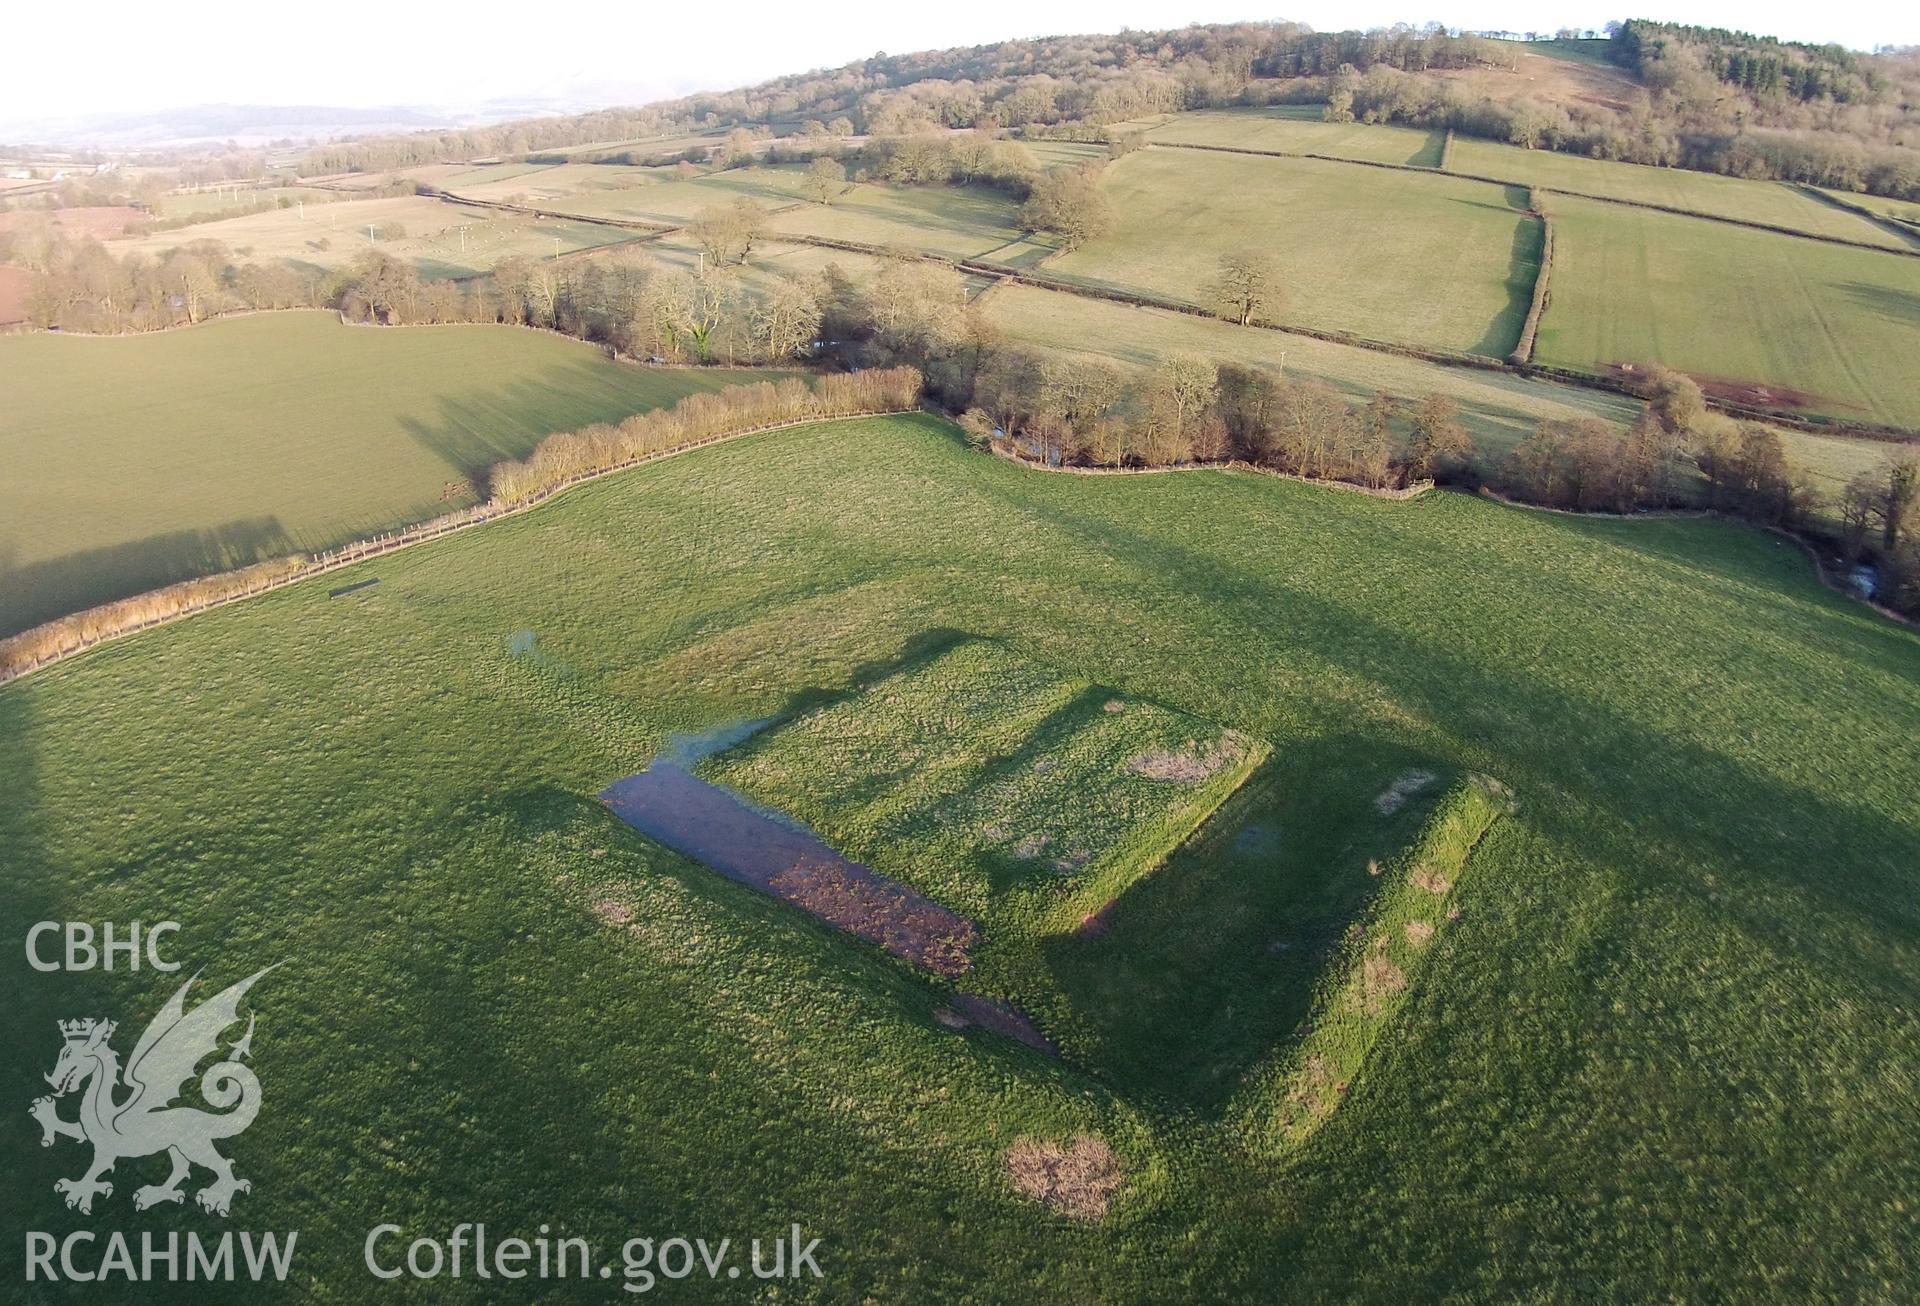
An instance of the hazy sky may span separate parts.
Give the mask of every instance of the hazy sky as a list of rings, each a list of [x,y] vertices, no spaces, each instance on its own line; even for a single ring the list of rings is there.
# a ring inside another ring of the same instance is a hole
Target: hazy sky
[[[695,89],[718,89],[889,51],[980,43],[1008,37],[1285,16],[1327,30],[1439,19],[1455,27],[1526,30],[1599,25],[1628,12],[1868,48],[1877,44],[1920,44],[1920,5],[1864,0],[1789,5],[1776,0],[1547,0],[1300,0],[1279,12],[1235,7],[1244,0],[968,0],[951,4],[897,1],[646,3],[642,0],[571,0],[567,4],[503,3],[498,0],[343,0],[322,4],[213,0],[185,5],[98,0],[72,7],[41,2],[13,6],[5,24],[10,50],[49,52],[43,57],[10,60],[0,84],[0,121],[217,102],[357,106],[402,104],[469,105],[497,97],[554,95],[625,103]]]

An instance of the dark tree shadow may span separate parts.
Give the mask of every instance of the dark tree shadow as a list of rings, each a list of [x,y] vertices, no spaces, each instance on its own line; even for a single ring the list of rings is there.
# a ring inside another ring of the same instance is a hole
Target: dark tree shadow
[[[49,620],[186,579],[234,568],[291,552],[296,546],[275,516],[236,520],[214,528],[164,533],[118,545],[80,551],[36,563],[16,566],[0,555],[0,638]]]
[[[1514,350],[1531,304],[1535,282],[1539,274],[1544,242],[1544,230],[1538,217],[1522,216],[1516,223],[1510,249],[1509,266],[1505,284],[1507,295],[1507,305],[1490,320],[1481,338],[1470,351],[1487,357],[1504,358]]]

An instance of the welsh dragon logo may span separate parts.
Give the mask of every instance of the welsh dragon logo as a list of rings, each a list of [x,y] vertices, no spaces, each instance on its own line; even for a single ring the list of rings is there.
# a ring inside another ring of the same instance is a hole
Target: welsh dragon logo
[[[164,1183],[141,1186],[133,1194],[135,1208],[143,1210],[162,1202],[184,1202],[183,1185],[195,1164],[212,1173],[215,1180],[194,1195],[205,1211],[226,1217],[235,1194],[250,1190],[250,1181],[236,1178],[230,1162],[215,1149],[214,1141],[239,1135],[250,1126],[258,1112],[261,1088],[253,1071],[241,1063],[250,1053],[255,1019],[249,1015],[246,1033],[199,1078],[201,1096],[215,1111],[173,1105],[201,1062],[220,1051],[219,1036],[239,1021],[238,1005],[249,989],[274,967],[265,968],[185,1012],[185,997],[199,975],[185,981],[141,1035],[123,1072],[110,1041],[117,1024],[92,1018],[58,1022],[63,1042],[54,1070],[45,1076],[54,1093],[36,1099],[29,1111],[43,1128],[43,1147],[63,1136],[94,1145],[93,1161],[83,1176],[54,1183],[68,1206],[90,1214],[94,1197],[110,1197],[114,1187],[103,1178],[119,1160],[168,1152],[173,1170]],[[78,1118],[70,1121],[57,1115],[56,1099],[84,1086]]]

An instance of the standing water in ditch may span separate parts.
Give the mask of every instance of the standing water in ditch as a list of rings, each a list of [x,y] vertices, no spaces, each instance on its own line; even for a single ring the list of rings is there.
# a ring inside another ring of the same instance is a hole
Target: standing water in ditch
[[[877,944],[916,965],[950,979],[964,972],[971,962],[969,951],[978,935],[977,924],[893,880],[840,855],[797,820],[755,803],[733,789],[701,779],[694,770],[702,759],[736,745],[772,722],[770,718],[729,724],[698,733],[676,733],[645,770],[615,782],[598,796],[616,816],[648,837],[728,877],[800,907],[843,930]]]

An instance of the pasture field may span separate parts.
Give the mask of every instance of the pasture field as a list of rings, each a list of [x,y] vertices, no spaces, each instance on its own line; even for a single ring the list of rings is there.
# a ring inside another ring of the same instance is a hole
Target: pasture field
[[[342,198],[339,193],[310,187],[289,186],[245,188],[162,195],[156,203],[157,216],[168,219],[216,220],[265,202],[274,203],[284,200],[288,206],[301,202],[311,205],[336,201]]]
[[[703,209],[748,198],[769,210],[801,200],[802,172],[796,168],[757,168],[729,169],[684,181],[656,176],[625,187],[582,190],[552,202],[555,211],[592,218],[610,218],[676,224],[691,220]],[[606,165],[570,165],[582,169],[592,167],[596,173]],[[517,185],[508,184],[508,193]]]
[[[1840,201],[1868,209],[1883,216],[1895,219],[1914,228],[1915,241],[1920,241],[1920,201],[1904,200],[1853,192],[1827,190],[1822,192]]]
[[[1909,243],[1858,215],[1815,198],[1785,183],[1734,178],[1710,173],[1603,160],[1545,150],[1534,150],[1460,135],[1456,137],[1451,163],[1452,171],[1675,208],[1896,248],[1909,248]],[[1551,209],[1558,201],[1547,197]]]
[[[1557,196],[1548,205],[1557,229],[1551,299],[1536,346],[1536,361],[1589,370],[1625,363],[1663,363],[1695,375],[1712,391],[1857,420],[1920,427],[1920,373],[1911,362],[1920,352],[1920,260],[1734,228],[1704,220]]]
[[[314,551],[473,503],[464,481],[500,459],[523,456],[544,434],[620,417],[756,376],[739,372],[645,368],[608,362],[590,346],[535,332],[502,327],[348,328],[330,313],[255,314],[162,333],[98,339],[39,334],[0,337],[0,459],[11,472],[0,484],[0,636],[88,606],[188,577],[296,550]]]
[[[398,181],[440,183],[446,179],[469,171],[473,165],[452,162],[419,164],[391,170],[334,174],[303,179],[314,184],[324,183],[326,188],[348,191],[355,190],[375,190]]]
[[[522,162],[479,165],[462,165],[458,169],[437,177],[433,183],[444,189],[460,190],[556,170],[556,165]]]
[[[772,218],[771,227],[775,233],[819,236],[961,258],[979,256],[1023,238],[1018,223],[1018,205],[1005,193],[989,186],[895,186],[869,182],[851,188],[826,205],[811,201]]]
[[[1442,392],[1462,406],[1461,418],[1483,451],[1496,456],[1521,441],[1540,419],[1568,420],[1589,416],[1625,424],[1639,406],[1624,396],[1533,380],[1502,372],[1442,366],[1417,359],[1161,310],[1134,307],[1030,287],[1001,284],[983,297],[980,304],[988,319],[1013,342],[1111,360],[1131,370],[1146,370],[1175,353],[1194,353],[1221,365],[1235,363],[1273,368],[1292,378],[1325,381],[1354,403],[1362,403],[1382,391],[1405,399]]]
[[[636,232],[560,218],[540,219],[451,204],[422,195],[335,202],[311,207],[302,215],[297,209],[280,209],[204,223],[114,243],[115,253],[137,250],[153,256],[198,240],[215,240],[244,260],[284,259],[302,265],[327,269],[349,265],[370,244],[416,264],[422,276],[432,279],[466,276],[489,270],[502,259],[516,255],[536,258],[630,241]],[[397,223],[402,235],[389,234]]]
[[[727,271],[737,279],[743,292],[752,297],[764,293],[777,277],[808,277],[818,275],[830,265],[837,265],[855,281],[864,284],[881,269],[881,259],[869,255],[773,239],[756,243],[748,263],[729,265]],[[687,238],[669,236],[638,247],[663,263],[697,274],[702,250]]]
[[[1302,159],[1265,158],[1149,148],[1129,155],[1109,167],[1102,182],[1116,215],[1113,231],[1049,262],[1048,274],[1103,287],[1145,291],[1203,306],[1224,254],[1249,248],[1270,255],[1280,267],[1287,302],[1266,316],[1278,321],[1350,332],[1370,338],[1503,357],[1513,349],[1529,303],[1541,242],[1539,223],[1525,214],[1525,191],[1454,179]]]
[[[470,198],[540,204],[611,190],[630,190],[634,187],[672,179],[672,170],[666,169],[578,163],[551,165],[509,165],[473,169],[445,180],[441,185],[446,191]]]
[[[91,237],[102,241],[120,238],[128,226],[145,221],[146,215],[143,211],[124,205],[86,206],[51,209],[28,207],[0,213],[0,232],[53,228],[73,238]]]
[[[1153,143],[1218,145],[1238,148],[1319,154],[1338,158],[1438,168],[1445,142],[1445,131],[1358,123],[1339,124],[1324,122],[1321,105],[1283,105],[1251,109],[1189,112],[1173,115],[1149,131],[1148,140]]]
[[[1798,546],[1722,522],[1580,520],[1446,494],[1395,504],[1250,475],[1056,476],[968,452],[948,425],[912,415],[758,435],[593,482],[531,512],[119,642],[0,690],[0,908],[9,920],[179,920],[172,955],[221,984],[284,960],[254,991],[253,1061],[267,1106],[232,1154],[254,1188],[235,1200],[241,1227],[302,1230],[288,1297],[375,1302],[427,1295],[367,1277],[361,1244],[378,1221],[444,1238],[450,1215],[514,1231],[550,1221],[609,1256],[638,1231],[768,1236],[795,1223],[820,1241],[821,1297],[1125,1300],[1668,1297],[1908,1298],[1920,1283],[1910,1205],[1920,1147],[1911,1013],[1920,991],[1920,755],[1920,643],[1820,585]],[[1192,842],[1124,900],[1136,912],[1059,973],[1153,977],[1084,1008],[1127,1011],[1094,1076],[985,1032],[941,1028],[944,987],[776,902],[647,843],[592,798],[680,731],[842,700],[940,630],[992,637],[1026,661],[1274,744],[1273,755],[1226,806],[1229,852]],[[1305,1141],[1275,1155],[1258,1132],[1287,1118],[1272,1076],[1340,908],[1367,898],[1381,778],[1411,767],[1482,771],[1508,781],[1522,805],[1485,834],[1410,987],[1336,1111]],[[123,968],[27,977],[0,1011],[8,1101],[43,1094],[57,1019],[106,1014],[139,1026],[179,977]],[[1110,1142],[1127,1175],[1104,1222],[1068,1222],[1013,1193],[1004,1158],[1014,1141],[1086,1132]],[[16,1206],[56,1236],[93,1225],[52,1193],[81,1155],[22,1126],[3,1140]],[[247,1301],[248,1285],[154,1284],[149,1300]],[[606,1301],[606,1281],[543,1282],[553,1301]],[[485,1300],[488,1284],[442,1278],[436,1299]],[[1178,964],[1100,967],[1138,944]],[[511,651],[520,631],[537,633],[540,665]]]
[[[1092,143],[1046,140],[1028,140],[1019,142],[1039,161],[1043,169],[1050,171],[1061,167],[1076,167],[1105,160],[1110,156],[1106,145]]]

